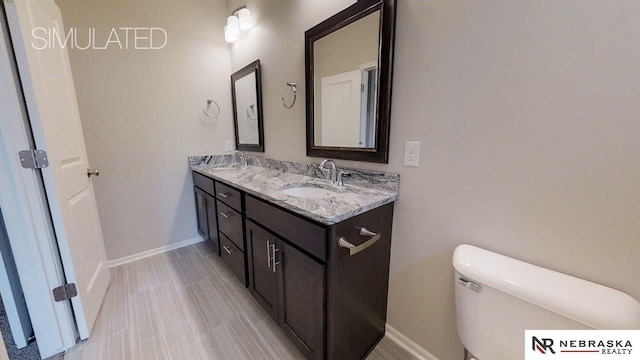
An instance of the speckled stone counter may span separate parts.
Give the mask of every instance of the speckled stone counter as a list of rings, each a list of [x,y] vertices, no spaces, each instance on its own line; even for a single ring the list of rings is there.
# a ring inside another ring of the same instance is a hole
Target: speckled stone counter
[[[324,179],[316,164],[310,164],[253,157],[248,157],[248,167],[244,168],[236,165],[232,155],[215,155],[213,156],[197,156],[189,157],[190,169],[221,182],[230,185],[256,197],[265,200],[323,224],[332,225],[380,206],[395,201],[399,196],[399,175],[352,169],[346,169],[352,174],[344,179],[344,186],[338,186]],[[322,198],[304,198],[287,195],[281,190],[301,185],[321,187],[338,193],[339,195]]]

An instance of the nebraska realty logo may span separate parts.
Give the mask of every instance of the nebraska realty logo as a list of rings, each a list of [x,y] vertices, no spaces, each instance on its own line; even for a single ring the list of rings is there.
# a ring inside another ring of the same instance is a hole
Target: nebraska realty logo
[[[546,359],[596,359],[611,358],[638,359],[640,354],[640,349],[633,346],[640,347],[640,330],[526,330],[525,335],[525,360]]]

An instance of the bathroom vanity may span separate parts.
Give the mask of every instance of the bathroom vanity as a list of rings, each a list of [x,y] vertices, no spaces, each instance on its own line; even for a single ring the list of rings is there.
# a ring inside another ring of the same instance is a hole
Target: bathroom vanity
[[[398,176],[393,174],[353,173],[354,182],[364,186],[350,185],[338,186],[316,176],[316,168],[310,164],[277,164],[270,160],[251,158],[252,163],[269,162],[245,167],[231,166],[231,162],[214,164],[191,164],[199,231],[213,246],[238,279],[304,355],[307,359],[361,359],[374,348],[385,332],[393,203],[398,196]],[[277,166],[290,171],[276,170]]]

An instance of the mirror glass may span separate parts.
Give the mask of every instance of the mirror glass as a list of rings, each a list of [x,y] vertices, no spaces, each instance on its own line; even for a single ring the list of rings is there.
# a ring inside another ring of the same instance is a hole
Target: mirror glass
[[[396,0],[359,0],[353,4],[305,32],[306,88],[306,114],[307,156],[388,163],[389,139]]]
[[[264,152],[262,110],[262,104],[260,70],[260,65],[259,60],[257,60],[235,73],[231,76],[235,131],[236,141],[236,149],[250,151]]]
[[[315,104],[314,109],[315,145],[325,147],[375,148],[377,78],[379,43],[380,11],[378,10],[314,42],[314,82]],[[336,54],[348,54],[348,56],[336,56]]]

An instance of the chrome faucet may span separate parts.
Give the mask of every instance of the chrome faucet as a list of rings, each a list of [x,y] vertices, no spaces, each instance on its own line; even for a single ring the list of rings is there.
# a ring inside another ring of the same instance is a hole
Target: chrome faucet
[[[239,150],[236,150],[233,155],[240,158],[241,165],[244,167],[246,167],[248,166],[247,161],[247,159],[243,152]]]
[[[336,166],[334,160],[330,159],[325,159],[327,160],[324,160],[320,163],[319,168],[325,176],[326,181],[336,182]],[[331,167],[330,169],[326,169],[326,163],[330,163]]]

